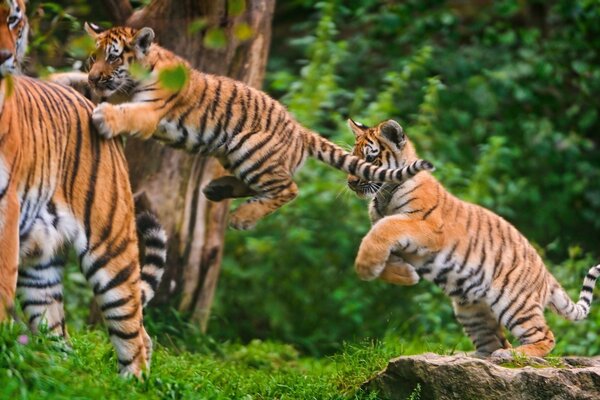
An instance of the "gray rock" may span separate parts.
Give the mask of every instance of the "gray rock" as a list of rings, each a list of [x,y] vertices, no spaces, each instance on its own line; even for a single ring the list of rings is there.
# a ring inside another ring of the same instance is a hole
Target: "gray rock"
[[[555,366],[560,363],[561,367],[551,367],[546,363],[542,365],[537,361],[532,361],[532,365],[519,368],[508,368],[489,361],[462,355],[445,356],[429,353],[423,355],[398,357],[390,361],[387,367],[363,385],[365,391],[377,391],[382,398],[407,400],[414,392],[413,398],[422,400],[437,399],[478,400],[491,399],[528,400],[600,400],[600,362],[598,358],[569,357],[550,363]],[[414,391],[420,384],[420,396]]]

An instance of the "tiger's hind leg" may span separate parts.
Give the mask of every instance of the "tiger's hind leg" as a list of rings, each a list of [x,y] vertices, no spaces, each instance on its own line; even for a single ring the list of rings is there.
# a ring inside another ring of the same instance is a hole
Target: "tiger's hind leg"
[[[454,299],[453,306],[456,317],[473,343],[476,349],[475,356],[480,357],[486,357],[490,355],[495,351],[499,349],[507,349],[511,347],[504,334],[502,327],[497,321],[488,305],[481,302],[466,304],[462,304]]]
[[[120,374],[124,376],[134,375],[139,377],[144,369],[149,368],[152,343],[143,326],[140,280],[140,268],[137,256],[137,243],[127,238],[113,239],[112,243],[118,252],[113,249],[107,252],[96,251],[97,254],[86,253],[82,259],[83,273],[93,287],[96,301],[99,306],[109,333],[111,341],[116,351]]]
[[[244,182],[233,176],[224,176],[213,180],[202,190],[204,194],[210,201],[217,202],[231,198],[240,198],[244,197],[255,196],[257,192],[249,188]]]
[[[523,306],[510,317],[505,317],[506,321],[502,321],[510,331],[519,341],[522,344],[514,349],[514,352],[520,353],[532,357],[545,357],[554,348],[555,342],[553,333],[550,330],[545,320],[541,306],[538,304],[527,306]],[[506,350],[497,350],[491,356],[504,358],[512,356],[510,351]]]
[[[241,205],[234,211],[230,214],[230,226],[235,229],[242,230],[252,229],[261,218],[271,213],[292,200],[298,195],[298,189],[295,183],[291,180],[287,180],[276,185],[259,193],[259,195],[250,199]]]
[[[65,337],[67,336],[64,317],[63,296],[63,284],[62,280],[64,267],[64,261],[57,258],[26,267],[22,267],[19,272],[17,290],[21,301],[21,305],[27,318],[30,329],[34,332],[38,332],[41,324],[46,324],[50,332]]]

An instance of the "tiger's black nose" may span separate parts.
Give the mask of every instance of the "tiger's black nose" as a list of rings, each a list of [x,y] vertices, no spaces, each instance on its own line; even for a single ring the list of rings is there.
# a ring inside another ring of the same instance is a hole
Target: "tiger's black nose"
[[[88,77],[89,84],[92,86],[96,86],[100,80],[100,75],[95,75],[89,74]]]
[[[3,50],[0,50],[0,65],[4,64],[10,57],[11,59],[12,54],[11,52],[5,49],[1,49]]]

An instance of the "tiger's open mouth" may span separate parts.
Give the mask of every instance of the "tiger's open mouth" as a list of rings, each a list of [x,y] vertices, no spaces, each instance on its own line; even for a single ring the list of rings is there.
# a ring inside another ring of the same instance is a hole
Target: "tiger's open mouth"
[[[374,196],[380,189],[382,184],[377,182],[373,182],[361,180],[357,180],[352,182],[348,182],[348,187],[357,194],[358,197],[363,198],[369,198]]]

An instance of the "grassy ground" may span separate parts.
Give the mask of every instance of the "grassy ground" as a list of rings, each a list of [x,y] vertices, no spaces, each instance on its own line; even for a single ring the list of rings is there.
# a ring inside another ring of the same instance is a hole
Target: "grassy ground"
[[[364,393],[359,388],[361,383],[384,367],[389,358],[402,354],[419,352],[425,349],[404,345],[392,339],[378,344],[364,342],[359,345],[346,346],[342,352],[333,356],[317,359],[303,357],[289,345],[256,341],[244,346],[236,344],[212,344],[200,346],[199,352],[182,349],[177,344],[163,345],[156,340],[151,375],[142,382],[118,378],[114,352],[104,331],[96,330],[72,332],[69,346],[63,341],[44,334],[32,335],[19,323],[0,325],[0,399],[61,399],[123,399],[181,399],[192,398],[215,399],[357,399],[377,398],[375,394]]]

